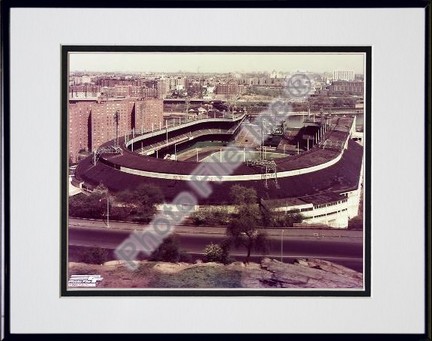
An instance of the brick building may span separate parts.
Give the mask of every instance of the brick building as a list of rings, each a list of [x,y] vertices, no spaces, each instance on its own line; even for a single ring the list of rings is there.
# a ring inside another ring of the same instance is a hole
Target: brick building
[[[352,81],[355,79],[355,75],[354,71],[350,70],[336,70],[334,71],[333,72],[333,80],[335,81],[339,80],[348,81]]]
[[[78,103],[69,105],[68,135],[69,145],[69,159],[73,162],[77,162],[79,159],[79,153],[82,151],[86,152],[88,149],[89,142],[88,135],[88,130],[89,120],[91,108],[91,104],[82,102]]]
[[[153,129],[158,129],[161,123],[163,125],[163,101],[159,99],[146,99],[144,100],[135,102],[134,126],[137,131],[148,131]]]
[[[133,128],[132,123],[132,117],[134,106],[134,101],[106,101],[108,102],[98,103],[91,106],[90,119],[91,122],[89,130],[89,150],[94,151],[104,143],[115,138],[116,136],[116,130],[115,115],[117,111],[119,114],[119,119],[118,130],[119,136],[125,135]]]
[[[245,86],[234,83],[227,83],[225,84],[217,84],[215,89],[215,93],[217,94],[226,95],[237,95],[241,94],[245,92]]]
[[[334,81],[329,87],[329,93],[328,91],[329,96],[339,96],[352,95],[363,96],[364,92],[364,82],[362,81]]]
[[[116,135],[116,130],[115,113],[119,112],[118,132],[120,137],[126,134],[133,129],[140,133],[141,129],[147,130],[151,130],[152,126],[157,127],[163,123],[163,101],[158,99],[146,99],[142,100],[131,100],[107,101],[99,103],[94,102],[90,103],[80,102],[69,104],[68,120],[69,142],[69,158],[72,163],[78,162],[80,158],[80,152],[91,152],[97,149],[105,142],[115,139]]]
[[[84,85],[71,85],[69,88],[69,97],[70,99],[79,98],[77,99],[84,98],[95,98],[100,94],[101,88],[100,86],[91,84],[86,84]]]
[[[166,78],[162,78],[157,80],[157,97],[161,99],[165,98],[168,93],[169,93],[170,89],[170,80]]]

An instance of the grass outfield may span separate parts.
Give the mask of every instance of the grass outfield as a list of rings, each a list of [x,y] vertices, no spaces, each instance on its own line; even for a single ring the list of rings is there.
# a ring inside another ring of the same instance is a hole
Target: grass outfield
[[[228,152],[224,151],[220,152],[221,151],[218,151],[200,160],[202,162],[217,162],[219,161],[226,162],[225,157],[226,156]],[[244,156],[246,161],[249,160],[256,160],[260,159],[260,152],[258,151],[251,151],[246,150]],[[288,156],[287,154],[271,152],[266,152],[265,154],[265,158],[266,160],[270,160],[287,157]],[[239,151],[240,155],[243,156],[243,151]]]

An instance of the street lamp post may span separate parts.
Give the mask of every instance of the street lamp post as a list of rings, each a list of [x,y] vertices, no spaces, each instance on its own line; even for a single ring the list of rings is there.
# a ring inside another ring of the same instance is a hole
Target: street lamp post
[[[110,207],[109,202],[109,193],[107,189],[106,195],[106,199],[107,207],[106,205],[107,214],[107,218],[106,222],[107,224],[107,228],[111,227],[110,226],[109,220],[109,216],[110,212],[109,211]]]
[[[282,227],[281,232],[281,262],[283,262],[283,246],[284,234],[284,230]]]

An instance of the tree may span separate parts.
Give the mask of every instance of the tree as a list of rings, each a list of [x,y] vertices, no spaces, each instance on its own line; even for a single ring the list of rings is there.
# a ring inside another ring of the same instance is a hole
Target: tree
[[[267,233],[259,231],[259,227],[262,221],[261,217],[261,213],[257,204],[257,195],[255,190],[251,188],[246,188],[239,185],[234,185],[231,190],[231,195],[236,206],[237,212],[236,216],[229,224],[226,232],[229,239],[234,245],[236,247],[245,247],[247,252],[245,263],[249,263],[250,255],[253,250],[260,252],[266,252],[267,248]]]
[[[82,194],[70,197],[69,202],[69,214],[74,217],[91,218],[99,219],[103,217],[106,211],[106,202],[105,195],[98,192],[94,192],[89,194]]]
[[[302,214],[297,210],[295,211],[287,212],[283,215],[283,227],[290,227],[294,226],[294,223],[300,223],[302,222],[304,218]]]
[[[222,247],[218,244],[211,243],[206,246],[204,250],[205,256],[205,261],[208,262],[221,262],[222,260],[223,255],[223,251]]]
[[[238,209],[238,216],[231,221],[227,228],[227,235],[236,248],[243,246],[247,251],[245,263],[249,262],[251,251],[266,252],[267,248],[267,233],[259,231],[258,227],[260,222],[259,208],[248,205],[244,205]]]
[[[131,217],[135,220],[143,222],[149,222],[156,212],[156,205],[162,203],[164,199],[163,195],[159,187],[149,184],[143,184],[132,190],[127,190],[117,193],[116,200],[122,203],[122,207],[125,212],[124,215]]]
[[[150,259],[154,261],[175,262],[179,262],[181,255],[178,244],[177,239],[173,236],[168,236],[156,250],[151,254]]]
[[[230,195],[235,205],[247,205],[256,204],[257,202],[257,194],[255,190],[256,189],[246,187],[239,185],[235,185],[233,186],[232,186],[230,191]]]
[[[164,198],[160,188],[151,184],[142,184],[131,190],[130,189],[120,192],[116,196],[120,201],[138,203],[145,205],[149,205],[153,204],[162,203]]]
[[[286,212],[282,212],[276,211],[275,207],[268,203],[262,207],[263,224],[268,227],[292,227],[296,223],[301,223],[305,217],[301,214],[299,210],[294,210]]]
[[[298,209],[285,212],[277,210],[279,206],[270,200],[264,202],[261,206],[261,210],[263,223],[266,227],[292,227],[296,223],[300,223],[303,221],[304,217]]]
[[[225,207],[211,207],[209,208],[202,208],[192,213],[190,217],[194,225],[207,225],[209,226],[224,225],[228,224],[230,219],[230,215]]]
[[[225,264],[229,263],[231,259],[230,259],[229,255],[230,245],[228,239],[220,244],[217,244],[211,243],[206,246],[204,250],[205,256],[205,261],[208,262],[217,262]]]

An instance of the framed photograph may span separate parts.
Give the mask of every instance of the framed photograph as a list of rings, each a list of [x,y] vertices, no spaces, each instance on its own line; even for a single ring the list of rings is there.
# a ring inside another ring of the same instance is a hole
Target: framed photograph
[[[63,162],[63,194],[68,200],[68,207],[63,207],[63,294],[68,295],[173,295],[369,295],[370,253],[369,194],[370,152],[370,82],[371,52],[369,47],[293,47],[289,48],[273,47],[102,47],[64,46],[63,51]]]
[[[42,3],[37,8],[7,3],[2,4],[3,58],[3,169],[2,300],[4,337],[13,339],[18,334],[61,334],[113,333],[130,334],[165,333],[283,333],[302,338],[311,333],[341,337],[345,334],[381,334],[386,337],[430,339],[430,69],[429,58],[430,7],[428,3],[380,8],[297,8],[275,2],[255,3],[249,8],[228,8],[222,3],[208,2],[212,9],[199,8],[190,4],[140,7],[133,3],[92,8],[78,3],[55,7]]]

